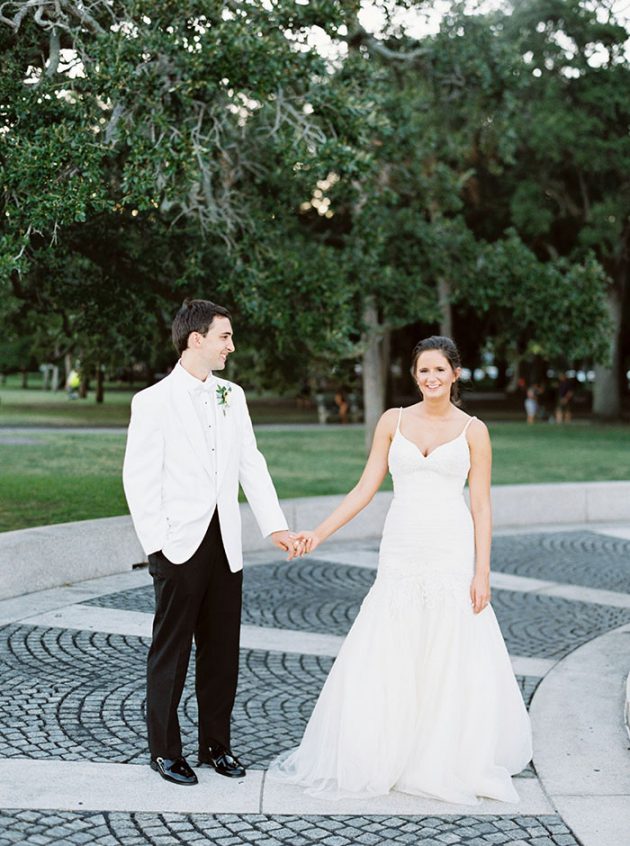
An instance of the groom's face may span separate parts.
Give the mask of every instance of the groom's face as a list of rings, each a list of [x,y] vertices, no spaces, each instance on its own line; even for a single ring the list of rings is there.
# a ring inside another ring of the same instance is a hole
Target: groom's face
[[[215,316],[205,336],[198,333],[193,333],[189,343],[197,352],[207,367],[212,371],[224,369],[228,355],[235,351],[231,322],[227,317]]]

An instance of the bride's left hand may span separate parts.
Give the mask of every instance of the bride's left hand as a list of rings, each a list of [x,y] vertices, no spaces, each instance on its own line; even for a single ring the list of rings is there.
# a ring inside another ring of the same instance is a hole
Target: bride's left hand
[[[489,574],[475,573],[470,588],[470,595],[474,613],[478,614],[489,604],[491,596],[490,583],[490,578]]]
[[[314,551],[321,542],[320,538],[315,531],[299,531],[294,536],[300,545],[299,551],[295,553],[301,557]]]

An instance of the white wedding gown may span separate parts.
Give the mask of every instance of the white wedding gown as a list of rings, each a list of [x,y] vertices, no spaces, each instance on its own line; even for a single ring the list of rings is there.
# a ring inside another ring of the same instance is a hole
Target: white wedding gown
[[[333,798],[378,796],[396,790],[460,804],[477,804],[482,796],[515,803],[519,798],[510,778],[532,759],[530,723],[492,606],[474,615],[469,592],[474,566],[473,522],[462,493],[471,462],[465,431],[426,456],[400,432],[400,416],[389,454],[389,467],[394,481],[394,497],[384,525],[377,576],[327,678],[299,746],[272,762],[269,773],[272,778],[305,786],[311,795]]]

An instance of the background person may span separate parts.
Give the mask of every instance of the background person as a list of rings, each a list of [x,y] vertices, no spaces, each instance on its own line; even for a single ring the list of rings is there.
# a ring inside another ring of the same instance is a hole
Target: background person
[[[572,382],[564,372],[560,372],[557,391],[556,418],[556,423],[569,423],[572,418],[572,402],[574,395],[574,390]]]
[[[69,373],[66,382],[66,386],[67,394],[69,399],[77,399],[79,396],[78,392],[81,382],[81,378],[79,372],[74,368],[72,368]]]
[[[533,384],[527,386],[524,404],[526,415],[527,423],[531,425],[535,422],[538,411],[538,393],[537,386]]]

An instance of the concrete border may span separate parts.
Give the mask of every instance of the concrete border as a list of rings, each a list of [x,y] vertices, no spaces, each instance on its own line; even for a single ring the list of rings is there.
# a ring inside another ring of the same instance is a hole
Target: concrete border
[[[571,653],[547,674],[535,692],[530,709],[534,735],[534,764],[543,788],[565,823],[585,846],[628,846],[630,827],[630,758],[621,707],[623,701],[630,641],[630,625],[624,625],[588,642]]]
[[[128,515],[0,533],[0,599],[128,571],[146,560]],[[513,529],[562,525],[568,526],[603,523],[630,522],[630,481],[495,486],[492,490],[494,524],[497,529]],[[393,494],[380,491],[367,508],[337,534],[338,540],[356,540],[379,537]],[[290,526],[297,528],[315,526],[342,500],[341,495],[283,500],[282,504]],[[268,549],[269,541],[262,538],[248,505],[242,503],[243,545],[246,554]]]

